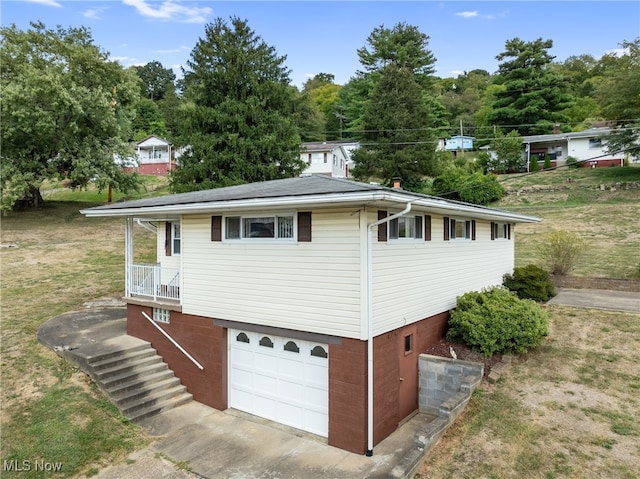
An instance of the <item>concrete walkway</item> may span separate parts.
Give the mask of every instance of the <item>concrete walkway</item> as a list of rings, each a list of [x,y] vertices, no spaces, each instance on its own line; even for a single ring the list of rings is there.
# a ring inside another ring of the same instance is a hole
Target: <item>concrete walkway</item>
[[[421,434],[434,418],[428,415],[417,414],[374,448],[374,455],[370,457],[352,453],[327,445],[326,439],[231,409],[219,411],[194,401],[145,420],[139,423],[154,440],[150,446],[132,453],[123,464],[109,466],[93,477],[99,479],[210,478],[271,478],[371,478],[406,477],[410,473],[408,457],[416,458],[416,434]],[[40,327],[37,334],[39,342],[49,347],[79,367],[86,363],[86,358],[105,348],[112,348],[120,342],[124,345],[136,339],[126,335],[126,310],[118,300],[90,303],[86,311],[70,312],[51,319]]]
[[[636,313],[640,313],[640,293],[636,292],[627,292],[606,290],[566,289],[559,289],[557,295],[547,303],[554,304],[585,308]]]

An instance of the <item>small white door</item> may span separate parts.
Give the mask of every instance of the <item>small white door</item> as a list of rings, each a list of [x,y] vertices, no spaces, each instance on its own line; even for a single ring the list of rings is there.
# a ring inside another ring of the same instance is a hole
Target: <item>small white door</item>
[[[229,351],[229,406],[264,418],[326,437],[328,433],[328,345],[314,342],[245,331],[228,329]]]

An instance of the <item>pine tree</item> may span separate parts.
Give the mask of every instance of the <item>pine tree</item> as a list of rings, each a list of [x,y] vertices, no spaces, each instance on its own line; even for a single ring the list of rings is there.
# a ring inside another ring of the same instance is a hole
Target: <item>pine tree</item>
[[[301,143],[294,120],[295,100],[287,70],[283,64],[286,57],[278,57],[274,48],[267,45],[249,27],[245,21],[233,16],[229,25],[219,18],[205,27],[205,38],[199,40],[193,50],[184,77],[185,94],[184,119],[181,143],[187,146],[185,155],[181,157],[179,167],[170,180],[172,189],[177,192],[213,188],[223,186],[295,176],[301,171],[304,165],[299,156]]]

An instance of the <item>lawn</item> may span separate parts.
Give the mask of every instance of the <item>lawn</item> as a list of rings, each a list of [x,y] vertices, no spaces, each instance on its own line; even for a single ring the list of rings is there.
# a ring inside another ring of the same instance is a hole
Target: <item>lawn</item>
[[[484,382],[475,392],[466,410],[428,457],[419,472],[419,479],[478,478],[540,478],[627,479],[638,478],[640,467],[640,425],[637,419],[640,408],[640,374],[636,366],[640,360],[640,315],[552,306],[548,308],[551,315],[551,333],[544,345],[517,359],[509,370],[495,386]]]

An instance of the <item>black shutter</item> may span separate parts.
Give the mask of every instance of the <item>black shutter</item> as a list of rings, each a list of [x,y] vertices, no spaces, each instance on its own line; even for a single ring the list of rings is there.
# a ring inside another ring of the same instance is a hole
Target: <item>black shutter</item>
[[[507,239],[511,239],[511,224],[507,224]]]
[[[211,216],[211,241],[222,241],[222,233],[221,229],[222,225],[222,216]]]
[[[495,233],[496,223],[492,222],[491,223],[491,240],[495,240]]]
[[[445,217],[443,218],[444,228],[444,240],[449,242],[450,238],[450,221],[449,217]]]
[[[386,242],[387,240],[387,223],[383,223],[379,225],[378,226],[378,241],[381,242]],[[383,210],[378,210],[378,220],[380,220],[387,217],[387,212]]]
[[[298,232],[298,242],[312,242],[312,212],[298,212],[298,226],[297,224]]]
[[[172,242],[172,223],[166,221],[165,226],[165,256],[171,256],[172,252],[171,244]]]
[[[429,215],[424,215],[424,237],[425,241],[431,241],[431,216]]]
[[[476,220],[472,220],[471,223],[471,238],[472,240],[476,240]]]

